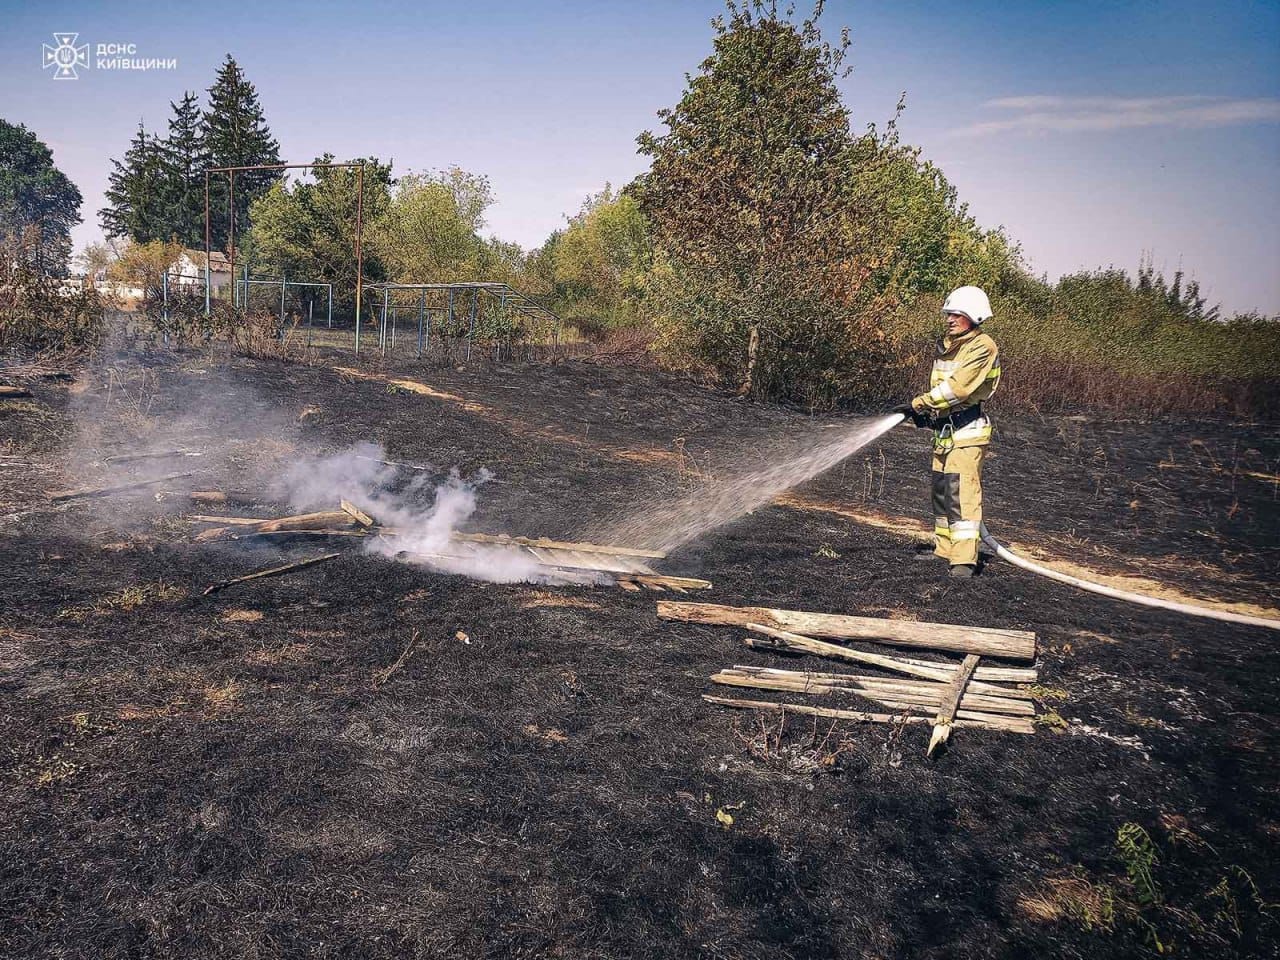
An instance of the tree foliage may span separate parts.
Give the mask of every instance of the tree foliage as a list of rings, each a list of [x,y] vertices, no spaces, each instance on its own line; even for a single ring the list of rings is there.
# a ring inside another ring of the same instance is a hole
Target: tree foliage
[[[669,348],[688,353],[741,383],[742,390],[765,394],[789,393],[816,401],[844,391],[875,368],[880,351],[874,286],[868,280],[889,261],[892,249],[886,214],[874,189],[883,189],[885,153],[878,137],[854,138],[836,85],[849,40],[846,34],[835,47],[824,42],[817,24],[820,5],[811,18],[796,23],[768,2],[729,6],[729,17],[715,19],[714,49],[674,109],[659,112],[667,131],[639,137],[640,150],[652,158],[652,169],[637,181],[635,193],[651,225],[659,259],[653,293]]]
[[[203,116],[203,149],[212,167],[248,166],[280,163],[279,145],[271,133],[255,87],[246,77],[234,58],[228,54],[208,91],[209,105]],[[246,218],[252,203],[282,177],[282,171],[245,171],[234,175],[234,211],[237,233],[247,225]],[[211,180],[211,213],[213,245],[224,250],[228,242],[231,211],[231,179],[225,175],[215,175]]]
[[[280,163],[278,145],[271,134],[256,90],[229,54],[209,90],[209,104],[202,112],[196,93],[186,92],[179,102],[170,104],[172,112],[166,136],[150,135],[141,123],[122,159],[113,159],[106,205],[98,214],[106,236],[143,242],[174,239],[190,247],[204,247],[204,214],[205,171],[208,166],[240,166]],[[231,221],[231,182],[226,174],[213,174],[209,181],[211,242],[214,249],[226,249]],[[235,176],[235,213],[238,235],[247,229],[247,213],[254,200],[280,179],[281,171],[245,171]]]
[[[489,246],[479,235],[485,224],[484,214],[494,200],[489,178],[452,167],[436,173],[410,173],[399,179],[394,195],[384,214],[375,222],[371,243],[392,279],[402,282],[455,281],[494,279],[488,275],[493,266],[510,258],[510,252]]]
[[[70,254],[70,229],[81,221],[79,211],[82,201],[81,191],[54,165],[50,148],[22,124],[15,125],[0,119],[0,238],[8,239],[8,247],[30,258],[30,264],[37,272],[64,274]]]
[[[607,183],[603,191],[588,198],[578,214],[570,219],[564,232],[556,232],[548,242],[550,274],[555,300],[568,318],[580,327],[595,330],[631,325],[638,322],[652,256],[648,227],[637,200],[628,193],[615,194]]]
[[[253,203],[248,216],[252,225],[244,239],[244,255],[252,270],[270,276],[334,284],[335,299],[345,303],[353,294],[356,278],[355,242],[359,171],[353,167],[330,168],[318,166],[307,179],[278,182]],[[372,157],[348,162],[365,164],[363,179],[363,209],[365,248],[364,268],[366,279],[382,279],[386,273],[369,241],[376,225],[386,212],[390,201],[391,167]],[[315,158],[317,164],[334,163],[334,155],[328,154]]]

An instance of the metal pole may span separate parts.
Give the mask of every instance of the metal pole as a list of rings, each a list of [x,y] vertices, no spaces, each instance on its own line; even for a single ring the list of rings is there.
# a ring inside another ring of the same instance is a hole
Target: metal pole
[[[162,275],[162,320],[163,326],[162,333],[163,343],[167,346],[169,342],[169,321],[168,298],[168,269],[166,268]]]
[[[205,227],[205,252],[206,256],[205,275],[205,316],[209,318],[211,311],[211,278],[210,263],[211,245],[210,222],[210,188],[209,173],[206,169],[205,176],[204,209]]]
[[[470,360],[472,344],[476,319],[478,303],[479,288],[473,286],[472,290],[473,294],[471,308],[467,342],[466,359]]]
[[[308,332],[307,345],[309,349],[312,345],[313,313],[314,301],[314,296],[308,302]]]
[[[355,241],[357,265],[355,324],[355,356],[359,357],[362,287],[362,214],[364,166],[362,162],[357,171],[357,193],[356,236]]]
[[[380,349],[385,357],[386,345],[387,313],[389,297],[389,291],[384,289],[381,315],[380,332]]]
[[[417,358],[421,358],[423,350],[423,332],[425,309],[425,296],[426,292],[424,288],[420,292],[420,304],[418,320]]]
[[[235,189],[234,180],[235,174],[233,170],[229,175],[229,194],[230,212],[228,241],[230,260],[230,267],[229,274],[233,281],[233,308],[235,304],[234,282],[236,273],[235,268]]]
[[[498,321],[500,326],[505,326],[504,322],[507,316],[506,305],[506,294],[505,291],[500,296]],[[501,339],[499,338],[497,342],[496,353],[495,359],[500,359],[501,355]],[[509,361],[511,357],[511,351],[509,346],[508,357]]]
[[[285,317],[286,283],[285,274],[282,268],[281,290],[280,313],[280,323],[283,328]]]
[[[328,292],[328,328],[332,329],[333,302],[332,283],[327,284]]]

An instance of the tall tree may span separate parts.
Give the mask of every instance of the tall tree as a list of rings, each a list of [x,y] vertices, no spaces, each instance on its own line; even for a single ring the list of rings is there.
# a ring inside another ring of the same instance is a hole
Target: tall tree
[[[171,235],[187,247],[202,247],[204,232],[203,182],[207,156],[203,135],[201,111],[197,94],[187,91],[179,102],[170,104],[173,114],[169,121],[169,132],[163,144],[165,218]]]
[[[36,231],[38,235],[30,245],[22,244],[21,249],[30,250],[31,265],[41,272],[63,274],[71,252],[70,229],[82,220],[79,211],[83,197],[78,189],[53,163],[51,149],[22,124],[14,125],[0,119],[0,237],[14,239],[29,231]]]
[[[163,145],[157,138],[149,134],[140,120],[138,128],[122,160],[111,160],[113,169],[109,177],[109,186],[105,193],[107,204],[98,214],[103,231],[110,238],[126,237],[140,243],[169,239],[170,228],[166,208],[166,171]]]
[[[271,134],[255,86],[248,80],[232,56],[228,54],[209,90],[209,105],[203,117],[204,147],[211,166],[223,167],[280,163],[279,144]],[[237,235],[249,226],[247,216],[253,201],[264,194],[281,176],[281,171],[247,171],[235,174],[234,201]],[[215,247],[226,249],[230,230],[230,185],[227,175],[215,175],[211,182],[211,200],[212,238]]]
[[[729,3],[730,17],[714,19],[714,48],[674,109],[659,112],[668,130],[639,136],[640,152],[652,157],[652,169],[636,184],[636,193],[667,267],[668,312],[683,317],[691,330],[693,351],[739,382],[742,392],[772,392],[799,368],[831,366],[838,358],[814,352],[813,346],[831,342],[822,331],[848,325],[845,270],[855,254],[846,211],[856,169],[848,114],[836,86],[848,38],[835,48],[823,42],[815,16],[798,24],[779,14],[775,2]]]

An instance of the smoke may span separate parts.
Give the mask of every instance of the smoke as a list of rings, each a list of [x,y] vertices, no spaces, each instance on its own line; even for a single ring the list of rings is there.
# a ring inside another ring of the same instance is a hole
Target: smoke
[[[364,442],[337,454],[298,462],[287,471],[282,480],[283,496],[294,511],[332,510],[344,498],[374,519],[387,533],[370,538],[365,551],[393,559],[422,564],[436,570],[492,582],[594,582],[599,576],[585,572],[579,575],[549,570],[519,547],[459,541],[453,536],[474,516],[479,490],[493,478],[491,472],[482,468],[470,477],[464,477],[455,467],[444,473],[425,466],[405,470],[404,465],[388,463],[382,446]]]

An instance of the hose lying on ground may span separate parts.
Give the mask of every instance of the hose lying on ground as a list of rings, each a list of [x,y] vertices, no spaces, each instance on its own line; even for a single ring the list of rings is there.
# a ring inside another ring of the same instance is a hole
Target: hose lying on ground
[[[1143,594],[1129,592],[1106,586],[1051,569],[1014,554],[993,538],[983,523],[980,528],[981,539],[1003,559],[1025,570],[1105,596],[1188,615],[1215,619],[1229,622],[1280,630],[1280,620],[1253,616],[1161,599]]]

